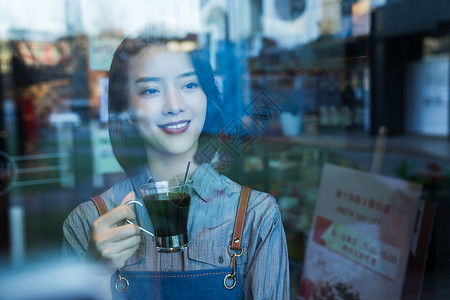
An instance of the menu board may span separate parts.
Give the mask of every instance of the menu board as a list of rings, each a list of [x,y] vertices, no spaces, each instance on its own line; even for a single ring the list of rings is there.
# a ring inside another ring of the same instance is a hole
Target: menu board
[[[332,165],[326,164],[323,170],[313,221],[313,226],[308,241],[300,285],[298,291],[299,299],[400,299],[405,275],[411,241],[421,190],[420,185],[393,178]]]

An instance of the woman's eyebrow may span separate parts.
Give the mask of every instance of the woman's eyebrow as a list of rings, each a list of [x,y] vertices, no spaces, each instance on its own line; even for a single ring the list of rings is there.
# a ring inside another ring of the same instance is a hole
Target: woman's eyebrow
[[[177,77],[181,77],[179,78],[183,77],[196,76],[196,75],[195,71],[193,71],[189,72],[183,73],[177,76]]]
[[[150,82],[159,81],[163,80],[159,77],[140,77],[135,80],[135,83]],[[182,78],[192,76],[196,76],[196,75],[195,71],[191,71],[189,72],[183,73],[178,75],[177,77]]]
[[[138,77],[140,78],[136,79],[135,83],[148,82],[159,81],[162,79],[158,77]]]

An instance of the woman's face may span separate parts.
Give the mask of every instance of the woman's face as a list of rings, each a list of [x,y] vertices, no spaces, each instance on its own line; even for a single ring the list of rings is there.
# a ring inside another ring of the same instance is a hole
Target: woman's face
[[[153,46],[144,50],[137,56],[132,58],[129,73],[129,96],[133,123],[148,147],[163,154],[182,154],[191,150],[196,152],[198,138],[202,130],[206,116],[207,98],[199,83],[194,67],[188,54],[183,52],[170,52],[166,48]]]

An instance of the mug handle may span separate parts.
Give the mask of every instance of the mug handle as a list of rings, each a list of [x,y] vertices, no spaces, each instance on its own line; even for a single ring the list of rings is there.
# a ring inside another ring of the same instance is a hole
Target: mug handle
[[[152,236],[154,240],[155,236],[155,235],[149,231],[136,224],[131,221],[127,219],[125,219],[126,222],[130,224],[136,225],[140,230]],[[134,200],[132,200],[124,204],[128,206],[130,204],[136,203],[140,205],[141,206],[143,206],[143,204],[138,201]]]

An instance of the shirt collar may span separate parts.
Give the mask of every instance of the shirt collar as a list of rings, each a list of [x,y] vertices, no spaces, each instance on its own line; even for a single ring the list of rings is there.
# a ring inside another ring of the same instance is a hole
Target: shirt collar
[[[219,174],[210,164],[204,163],[195,170],[191,176],[191,178],[193,181],[193,188],[200,197],[204,202],[208,202],[218,196],[218,193],[224,192],[227,186],[226,179]]]
[[[138,188],[141,185],[147,183],[155,182],[154,178],[153,177],[150,173],[147,165],[143,165],[142,168],[141,166],[135,176],[133,176],[131,180],[133,185],[134,185],[134,188]]]

